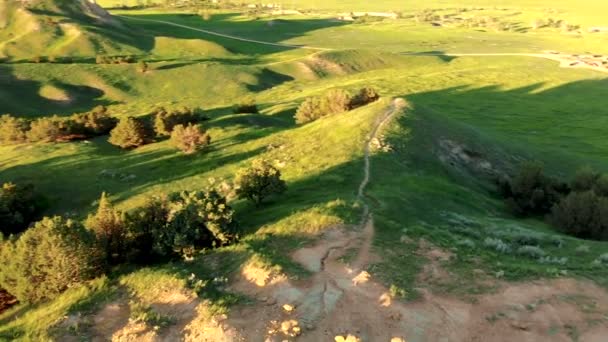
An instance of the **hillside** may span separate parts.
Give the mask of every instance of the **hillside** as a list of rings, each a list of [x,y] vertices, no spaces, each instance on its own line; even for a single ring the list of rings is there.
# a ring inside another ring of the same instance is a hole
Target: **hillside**
[[[164,7],[101,10],[88,2],[45,0],[22,6],[17,2],[3,3],[0,37],[13,33],[14,42],[3,45],[14,59],[0,65],[0,115],[0,150],[0,279],[0,341],[346,341],[369,342],[481,341],[604,342],[608,329],[608,148],[605,133],[608,122],[608,34],[584,29],[608,20],[595,0],[582,1],[587,7],[549,0],[484,0],[416,2],[395,19],[336,20],[336,13],[350,8],[398,11],[404,1],[294,0],[291,5],[312,11],[282,15],[223,2],[208,13],[179,1]],[[96,62],[100,48],[104,55],[137,54],[132,62]],[[72,56],[72,62],[36,60],[28,49],[39,49],[44,56]],[[97,0],[103,7],[139,3],[135,0]],[[66,39],[70,29],[79,29],[78,38]],[[534,29],[531,21],[552,18]]]
[[[131,54],[140,52],[142,48],[146,48],[146,39],[141,39],[131,30],[115,19],[104,10],[95,4],[87,0],[35,0],[29,1],[7,0],[0,3],[0,56],[16,59],[30,58],[39,56],[46,57],[50,56],[59,57],[69,56],[74,57],[94,56],[98,54]]]

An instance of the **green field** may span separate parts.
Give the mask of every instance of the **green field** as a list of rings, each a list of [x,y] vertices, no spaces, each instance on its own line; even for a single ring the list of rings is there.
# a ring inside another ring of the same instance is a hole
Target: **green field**
[[[439,0],[413,4],[390,0],[373,2],[296,0],[284,2],[284,7],[313,11],[306,15],[262,15],[259,20],[235,11],[215,10],[208,21],[186,8],[117,9],[110,11],[121,24],[123,39],[104,50],[107,55],[133,55],[149,64],[149,71],[141,74],[135,64],[105,65],[94,63],[101,46],[41,34],[35,37],[53,44],[38,51],[17,45],[4,51],[13,58],[0,65],[0,112],[26,118],[79,113],[104,104],[115,117],[146,116],[157,107],[199,107],[210,120],[203,122],[213,140],[208,151],[188,156],[179,153],[164,139],[127,152],[109,144],[105,136],[78,142],[0,146],[0,182],[31,183],[50,200],[47,213],[83,219],[95,210],[100,193],[107,191],[118,208],[127,211],[140,206],[151,195],[204,188],[232,180],[238,169],[261,157],[279,164],[289,191],[260,208],[242,200],[232,200],[242,231],[238,244],[201,253],[193,262],[177,262],[140,269],[133,266],[120,267],[85,286],[70,289],[54,300],[37,306],[19,305],[0,315],[0,340],[59,340],[66,336],[90,338],[90,323],[74,328],[60,324],[66,315],[93,315],[108,303],[129,297],[148,305],[167,289],[194,290],[217,314],[255,300],[221,287],[194,288],[188,279],[192,275],[210,281],[218,277],[236,278],[244,264],[253,260],[294,280],[313,276],[289,255],[336,225],[358,225],[362,203],[356,192],[363,178],[365,142],[380,114],[386,112],[393,98],[403,98],[410,105],[394,117],[380,133],[392,148],[390,152],[374,151],[369,159],[371,178],[364,198],[375,218],[375,232],[371,250],[379,257],[366,269],[384,286],[405,291],[404,301],[419,299],[421,286],[462,298],[493,290],[489,286],[470,280],[480,271],[514,282],[571,277],[593,281],[605,289],[608,285],[608,267],[593,262],[608,251],[608,243],[576,239],[557,232],[541,219],[518,219],[508,211],[490,178],[482,175],[456,151],[464,151],[503,173],[512,174],[523,160],[542,160],[549,174],[567,180],[584,164],[601,171],[608,171],[608,146],[604,128],[608,126],[607,74],[598,70],[561,68],[556,61],[528,56],[447,56],[451,53],[540,53],[548,49],[570,53],[608,54],[608,33],[588,33],[587,27],[608,25],[608,5],[601,1],[518,1],[469,0],[465,3]],[[304,125],[296,125],[292,116],[303,99],[337,88],[355,91],[369,85],[382,95],[380,102]],[[498,17],[522,29],[499,31],[492,28],[439,27],[407,17],[428,8],[447,15],[459,8],[472,8],[468,15]],[[445,284],[422,284],[417,277],[427,259],[416,251],[421,238],[454,254],[447,265],[454,278]],[[522,235],[536,237],[547,256],[568,259],[564,264],[545,264],[517,254],[505,255],[483,245],[486,238],[512,239]],[[336,11],[403,11],[403,18],[363,23],[332,20]],[[570,34],[554,28],[529,29],[532,19],[556,17],[581,26],[580,33]],[[97,24],[83,24],[85,41],[113,40],[115,32],[95,29]],[[258,114],[233,114],[232,106],[244,99],[254,99],[262,111]],[[51,56],[51,49],[57,57],[72,56],[73,63],[32,63],[32,56]],[[99,0],[100,6],[113,7],[136,2]],[[249,42],[202,32],[196,29],[260,42]],[[37,44],[30,36],[20,42],[29,46]],[[0,33],[0,49],[9,38]],[[588,246],[588,252],[580,253],[581,245]]]

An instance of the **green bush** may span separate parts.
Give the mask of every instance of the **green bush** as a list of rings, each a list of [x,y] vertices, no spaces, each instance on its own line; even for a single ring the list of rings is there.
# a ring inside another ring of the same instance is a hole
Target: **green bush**
[[[155,198],[148,201],[145,206],[141,207],[126,215],[126,220],[128,233],[129,249],[131,253],[131,260],[144,263],[165,259],[172,256],[190,256],[198,249],[218,247],[229,244],[237,238],[237,225],[233,218],[235,212],[227,203],[226,199],[214,191],[205,192],[201,191],[175,193],[166,198]]]
[[[159,197],[148,199],[143,206],[132,211],[125,215],[125,223],[127,231],[127,260],[133,262],[145,264],[164,259],[171,256],[173,252],[173,248],[165,248],[166,244],[161,240],[166,233],[170,213],[168,199]]]
[[[28,142],[55,142],[59,141],[62,137],[66,135],[66,130],[67,128],[62,119],[56,116],[51,117],[40,118],[35,120],[31,122],[30,126],[30,130],[26,134]]]
[[[273,194],[281,194],[287,190],[286,184],[281,178],[281,172],[267,161],[261,160],[255,160],[250,168],[242,169],[238,171],[235,182],[236,186],[236,193],[239,198],[249,199],[258,206],[262,203],[264,199]]]
[[[0,233],[8,235],[22,232],[34,221],[40,218],[39,216],[45,208],[45,203],[43,198],[35,193],[33,185],[16,185],[12,183],[4,183],[0,189]]]
[[[180,125],[185,125],[197,122],[197,116],[194,110],[190,108],[185,107],[180,109],[174,110],[169,111],[161,107],[155,111],[154,118],[154,130],[158,136],[170,136],[175,126]]]
[[[601,175],[600,173],[594,170],[590,167],[583,167],[577,171],[572,181],[571,182],[570,186],[573,191],[582,192],[586,191],[593,190],[595,186]]]
[[[608,198],[599,196],[593,191],[586,191],[584,192],[574,192],[570,194],[553,208],[551,219],[554,224],[563,232],[577,237],[600,240],[608,240]]]
[[[36,303],[53,298],[70,287],[90,279],[99,274],[100,266],[99,258],[94,249],[94,237],[81,225],[76,222],[58,217],[44,219],[28,230],[15,242],[5,242],[0,247],[0,287],[5,289],[23,302]]]
[[[121,119],[118,124],[110,133],[110,137],[108,141],[112,144],[125,149],[134,148],[141,146],[151,141],[151,135],[144,122],[139,119],[132,117],[126,117],[128,118]]]
[[[502,195],[506,198],[507,204],[514,213],[518,215],[541,215],[549,213],[551,209],[569,190],[567,185],[561,183],[556,180],[545,175],[543,164],[536,162],[530,162],[522,165],[518,174],[510,181],[503,181],[500,186]]]
[[[95,234],[99,249],[108,264],[117,264],[126,259],[126,226],[122,217],[122,213],[114,209],[105,191],[99,200],[98,209],[95,215],[90,215],[86,221],[86,227]]]
[[[315,97],[307,98],[298,108],[294,117],[297,123],[301,124],[317,120],[319,118],[333,114],[337,114],[345,112],[351,109],[353,97],[347,91],[340,89],[333,89],[328,91],[320,97]]]
[[[4,144],[8,144],[21,143],[26,141],[26,133],[29,129],[29,124],[26,120],[18,118],[13,117],[9,115],[2,115],[0,118],[0,143]]]
[[[200,125],[196,125],[188,124],[187,126],[179,125],[175,126],[171,134],[171,143],[177,148],[186,154],[192,154],[210,144],[211,138]]]
[[[374,89],[370,87],[366,87],[361,89],[352,99],[350,106],[351,109],[357,108],[378,101],[380,97],[379,93]]]
[[[228,244],[237,238],[236,223],[233,218],[234,212],[231,207],[227,205],[226,199],[214,191],[207,192],[199,191],[189,192],[186,191],[169,195],[169,201],[170,213],[166,229],[159,232],[155,239],[155,247],[164,253],[174,252],[181,255],[191,255],[196,250],[202,248],[216,247]]]
[[[98,106],[89,112],[73,115],[72,119],[82,133],[88,136],[94,136],[107,135],[112,129],[116,127],[117,119],[109,115],[105,106]]]
[[[297,124],[302,124],[314,121],[325,115],[321,110],[320,103],[320,98],[316,97],[311,97],[306,99],[298,108],[294,117]]]

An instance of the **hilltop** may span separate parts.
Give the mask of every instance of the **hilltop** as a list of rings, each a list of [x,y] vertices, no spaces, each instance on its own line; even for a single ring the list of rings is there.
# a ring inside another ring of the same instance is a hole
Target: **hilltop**
[[[32,0],[28,1],[16,0],[8,0],[0,3],[0,57],[16,59],[39,57],[72,56],[93,56],[97,54],[127,54],[138,53],[144,47],[132,30],[112,17],[109,13],[97,5],[87,0]]]

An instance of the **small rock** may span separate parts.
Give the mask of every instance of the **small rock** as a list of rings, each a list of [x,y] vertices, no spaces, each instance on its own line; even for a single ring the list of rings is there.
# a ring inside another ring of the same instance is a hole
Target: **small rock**
[[[404,339],[400,337],[393,337],[392,339],[391,337],[391,342],[406,342],[405,339]]]
[[[292,305],[288,304],[284,304],[282,307],[284,311],[288,312],[289,313],[294,311],[295,307]]]

